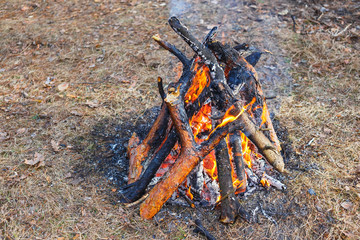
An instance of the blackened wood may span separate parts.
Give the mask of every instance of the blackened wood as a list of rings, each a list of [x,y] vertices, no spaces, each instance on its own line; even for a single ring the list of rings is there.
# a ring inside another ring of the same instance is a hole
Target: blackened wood
[[[199,162],[200,158],[196,151],[196,143],[190,126],[188,117],[185,110],[184,101],[184,95],[181,91],[181,85],[177,89],[173,90],[168,89],[167,95],[164,101],[168,108],[177,133],[180,140],[181,149],[177,160],[170,170],[165,174],[160,182],[156,184],[150,192],[148,197],[140,206],[140,214],[142,218],[149,219],[153,217],[161,208],[166,201],[170,198],[173,193],[184,180],[191,171]]]
[[[133,202],[139,199],[145,193],[146,189],[149,184],[164,160],[170,153],[174,146],[177,141],[177,135],[175,131],[172,131],[168,136],[164,143],[155,155],[151,162],[138,180],[128,185],[121,187],[119,191],[119,201],[125,203]]]
[[[154,35],[152,38],[162,47],[170,52],[174,55],[181,61],[184,66],[190,66],[191,62],[184,54],[173,45],[161,39],[159,35]]]
[[[242,50],[245,51],[249,49],[249,45],[246,43],[238,44],[237,42],[237,44],[234,48],[235,50],[240,51]]]
[[[211,42],[216,34],[216,32],[218,28],[216,26],[212,28],[209,33],[208,33],[204,39],[203,44],[206,46]]]
[[[221,198],[221,211],[220,222],[225,223],[233,223],[237,215],[237,211],[238,201],[236,198],[232,178],[231,167],[227,145],[224,138],[222,139],[215,149],[215,153],[217,166],[219,183]]]
[[[162,99],[163,101],[165,97],[165,92],[163,86],[163,82],[161,77],[158,77],[158,85],[159,93]]]
[[[242,125],[241,131],[252,141],[257,148],[260,154],[262,154],[264,157],[277,171],[282,172],[284,171],[284,162],[282,157],[280,153],[268,138],[264,134],[261,130],[259,130],[256,126],[250,119],[247,113],[245,112],[241,114],[237,121]]]
[[[254,67],[255,67],[255,66],[259,60],[261,56],[264,53],[260,52],[254,52],[252,53],[246,57],[245,58],[246,61]]]
[[[194,230],[195,233],[199,233],[203,234],[206,238],[208,240],[216,240],[216,238],[204,227],[199,219],[196,219],[195,222],[196,226]]]
[[[129,165],[128,182],[129,184],[135,182],[140,176],[143,168],[142,166],[142,162],[158,148],[163,140],[165,139],[166,135],[166,131],[168,126],[169,120],[169,112],[165,104],[163,103],[159,114],[149,132],[143,141],[137,146],[132,146],[132,148],[128,148]]]
[[[171,17],[169,20],[169,24],[173,29],[192,49],[209,67],[210,74],[212,78],[212,81],[225,83],[226,81],[225,76],[223,70],[218,63],[216,58],[211,51],[211,50],[197,40],[179,20],[175,17]],[[231,95],[231,90],[227,93]],[[230,90],[229,87],[227,90]]]
[[[230,144],[234,161],[235,168],[238,180],[240,181],[240,186],[238,187],[238,191],[242,192],[246,191],[247,179],[245,171],[245,166],[243,157],[241,141],[241,137],[240,133],[237,131],[229,135],[230,140]]]

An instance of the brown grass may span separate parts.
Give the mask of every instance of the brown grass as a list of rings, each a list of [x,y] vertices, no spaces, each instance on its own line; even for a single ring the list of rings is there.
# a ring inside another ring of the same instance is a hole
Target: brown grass
[[[113,122],[144,112],[148,108],[160,104],[155,82],[156,76],[168,76],[168,82],[173,74],[167,71],[173,67],[170,55],[159,49],[150,39],[153,34],[160,33],[170,41],[176,38],[165,24],[167,17],[167,8],[163,1],[45,1],[22,2],[14,0],[0,3],[0,120],[0,239],[194,239],[203,237],[193,234],[190,227],[195,213],[183,208],[170,207],[173,211],[189,218],[179,218],[166,211],[160,213],[157,221],[145,221],[140,219],[137,208],[127,209],[111,200],[113,186],[102,177],[93,173],[83,177],[76,173],[76,166],[87,163],[97,143],[89,136],[94,127],[106,119]],[[232,226],[224,226],[217,223],[216,215],[208,218],[204,225],[220,239],[332,239],[336,238],[359,239],[359,218],[360,179],[354,170],[360,165],[359,146],[360,97],[359,88],[359,51],[346,36],[337,40],[324,32],[304,37],[287,29],[278,29],[277,37],[287,51],[286,55],[292,67],[293,90],[289,96],[282,98],[282,105],[277,118],[287,130],[297,156],[288,163],[290,174],[285,179],[289,192],[270,191],[248,201],[261,202],[273,208],[278,226],[261,216],[258,223],[246,223],[239,221]],[[32,160],[37,152],[45,157],[45,166],[40,167],[24,165],[24,159]],[[57,86],[66,82],[70,86],[64,91],[59,91]],[[347,209],[341,206],[346,201],[353,205]],[[51,140],[60,148],[55,152]],[[316,196],[310,195],[308,189],[314,189]],[[49,85],[45,85],[47,78],[53,79]]]

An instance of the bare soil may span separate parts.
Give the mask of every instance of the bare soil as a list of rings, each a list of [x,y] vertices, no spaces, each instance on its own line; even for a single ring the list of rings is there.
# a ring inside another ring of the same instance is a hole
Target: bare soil
[[[359,55],[360,7],[358,1],[231,1],[148,1],[134,0],[108,1],[96,0],[66,1],[13,1],[0,1],[0,239],[205,239],[192,231],[195,218],[201,218],[205,227],[219,239],[360,239],[360,207],[360,130]],[[176,14],[201,39],[212,26],[221,25],[218,38],[232,44],[246,42],[260,50],[266,49],[272,52],[263,56],[257,67],[266,94],[278,96],[269,102],[284,143],[288,173],[280,178],[288,187],[284,193],[273,189],[262,191],[242,201],[247,209],[254,212],[254,222],[248,223],[240,220],[229,227],[218,223],[218,212],[168,205],[151,221],[140,219],[138,207],[127,208],[116,202],[118,188],[122,180],[112,178],[127,170],[113,163],[125,146],[115,145],[126,141],[134,128],[147,129],[150,109],[161,104],[156,85],[156,77],[161,76],[168,82],[176,80],[176,59],[153,43],[150,37],[157,33],[186,52],[192,54],[166,23],[170,14]]]

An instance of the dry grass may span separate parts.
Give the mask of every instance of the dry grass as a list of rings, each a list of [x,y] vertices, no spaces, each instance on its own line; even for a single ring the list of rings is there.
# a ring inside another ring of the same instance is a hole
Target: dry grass
[[[101,176],[94,174],[83,176],[76,174],[77,166],[87,162],[97,143],[89,136],[94,127],[106,119],[115,122],[142,112],[160,102],[154,82],[156,76],[172,76],[167,71],[175,66],[168,64],[170,56],[152,43],[150,36],[159,32],[171,42],[175,35],[166,36],[170,30],[165,24],[167,17],[167,8],[163,1],[85,1],[64,2],[40,1],[26,2],[13,0],[0,4],[0,120],[0,239],[186,239],[203,238],[193,234],[189,226],[193,222],[164,212],[165,220],[158,224],[154,221],[144,221],[139,218],[137,208],[126,209],[110,200],[113,186],[107,183]],[[289,189],[287,193],[269,191],[260,200],[274,207],[277,226],[261,216],[259,224],[239,222],[229,227],[218,224],[215,217],[204,223],[219,239],[332,239],[337,238],[356,239],[360,237],[358,226],[360,222],[359,210],[360,178],[355,172],[360,160],[359,119],[359,52],[346,37],[336,40],[326,33],[302,36],[280,28],[277,36],[283,44],[291,64],[294,89],[290,96],[284,98],[278,117],[281,124],[288,129],[298,159],[292,159],[289,163],[290,173],[286,181]],[[37,152],[45,157],[45,166],[38,168],[24,164],[25,159],[32,160]],[[173,211],[191,216],[195,214],[181,208]],[[68,83],[70,87],[60,92],[58,86],[62,83]],[[347,201],[353,205],[347,209],[340,205]],[[310,195],[308,189],[314,189],[316,196]],[[53,79],[45,86],[47,78]]]
[[[298,191],[305,191],[310,188],[314,189],[317,194],[309,199],[317,211],[316,215],[309,219],[311,226],[318,216],[330,215],[334,220],[330,228],[324,233],[323,238],[342,238],[357,239],[360,235],[358,225],[360,221],[359,210],[360,187],[358,171],[360,158],[359,153],[360,147],[359,130],[360,110],[359,105],[360,101],[359,84],[359,51],[345,39],[337,41],[329,35],[319,33],[312,36],[301,37],[293,35],[293,40],[289,39],[289,49],[293,66],[292,74],[295,82],[295,89],[293,95],[285,99],[282,106],[281,119],[289,131],[295,149],[304,165],[314,166],[305,174],[301,174],[293,183],[299,186]],[[348,201],[351,206],[347,210],[341,205]]]

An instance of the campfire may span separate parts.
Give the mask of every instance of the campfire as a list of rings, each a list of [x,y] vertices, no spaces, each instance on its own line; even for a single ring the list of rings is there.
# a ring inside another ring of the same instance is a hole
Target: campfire
[[[173,45],[163,40],[157,34],[152,38],[162,47],[177,57],[182,64],[182,73],[178,80],[169,84],[165,91],[161,77],[158,78],[159,93],[162,99],[161,109],[152,127],[145,138],[141,142],[135,132],[129,141],[128,148],[129,165],[128,184],[120,190],[122,203],[140,203],[140,215],[146,219],[152,218],[172,196],[182,196],[194,207],[194,201],[221,206],[220,222],[232,224],[237,216],[245,215],[236,195],[246,191],[249,180],[266,187],[273,185],[283,188],[282,184],[267,174],[264,159],[275,169],[280,172],[284,172],[284,162],[280,153],[281,147],[270,118],[270,116],[257,74],[254,68],[263,52],[255,52],[244,58],[241,53],[249,47],[245,43],[233,47],[215,40],[216,27],[209,32],[202,42],[198,41],[176,17],[171,17],[169,21],[170,26],[191,48],[196,53],[190,60]],[[260,177],[252,170],[254,163],[262,165],[262,173]]]

